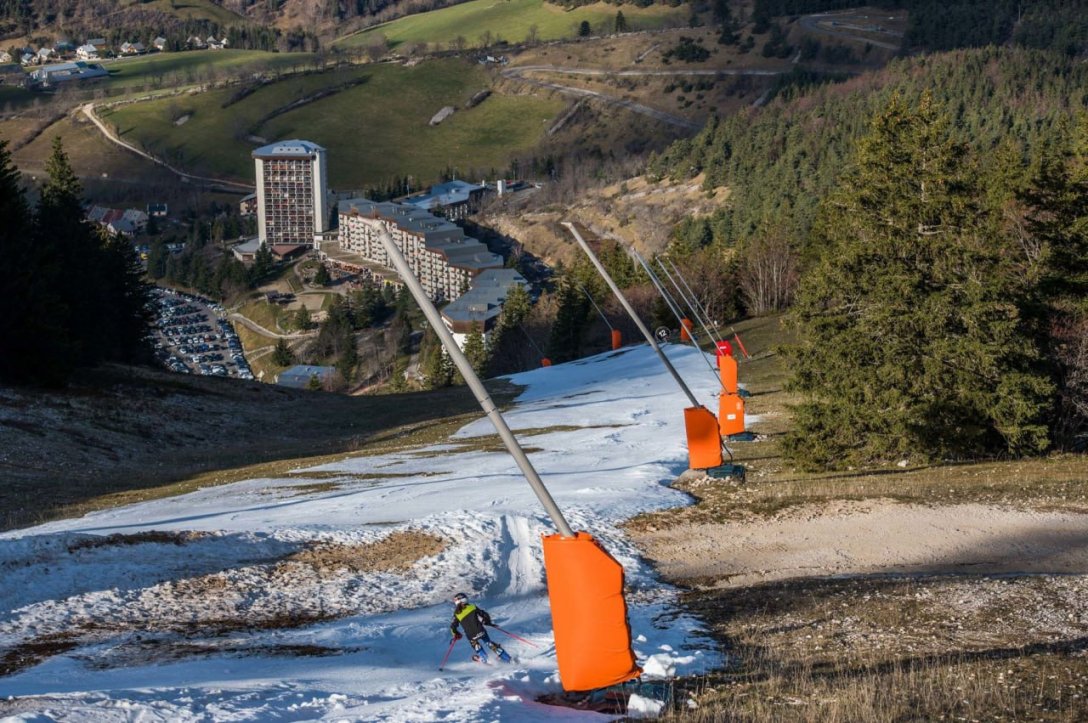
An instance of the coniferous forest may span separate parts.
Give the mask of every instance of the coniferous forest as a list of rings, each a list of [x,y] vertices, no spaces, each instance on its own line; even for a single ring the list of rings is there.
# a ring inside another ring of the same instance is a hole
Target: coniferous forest
[[[103,234],[85,220],[80,184],[58,139],[46,164],[48,178],[41,188],[35,208],[29,206],[5,141],[0,142],[0,258],[6,259],[0,315],[0,337],[4,350],[0,357],[0,379],[60,386],[79,369],[107,361],[135,362],[149,359],[150,310],[147,285],[131,243],[120,237]]]
[[[783,252],[796,258],[800,269],[789,319],[802,342],[786,350],[800,402],[784,448],[797,463],[814,470],[913,459],[960,459],[1083,448],[1088,430],[1088,79],[1084,65],[1064,53],[989,47],[901,59],[881,72],[840,83],[786,89],[770,106],[711,123],[695,138],[678,142],[649,164],[652,173],[680,178],[705,173],[706,187],[730,186],[731,202],[714,217],[678,229],[674,245],[702,237],[704,245],[734,248],[741,259],[753,257],[772,240],[786,240]]]

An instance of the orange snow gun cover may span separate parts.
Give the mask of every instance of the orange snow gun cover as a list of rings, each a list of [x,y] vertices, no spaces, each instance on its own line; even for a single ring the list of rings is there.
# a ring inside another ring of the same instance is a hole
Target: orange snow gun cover
[[[685,408],[684,413],[689,455],[689,465],[691,469],[706,469],[721,466],[723,461],[721,448],[722,444],[718,421],[714,414],[703,406]]]
[[[624,572],[622,567],[589,533],[577,532],[574,538],[551,535],[543,536],[543,550],[560,678],[564,691],[586,691],[618,684],[639,676],[642,672],[635,662],[624,594]]]

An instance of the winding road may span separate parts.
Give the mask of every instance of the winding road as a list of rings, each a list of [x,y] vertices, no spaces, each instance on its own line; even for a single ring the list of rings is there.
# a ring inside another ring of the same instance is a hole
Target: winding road
[[[79,110],[91,121],[108,140],[122,148],[165,168],[181,178],[185,182],[194,181],[222,187],[228,187],[238,190],[254,191],[254,187],[246,184],[215,178],[205,177],[187,173],[176,168],[129,143],[121,139],[107,126],[100,119],[95,112],[95,103],[85,103]]]
[[[855,35],[836,29],[821,26],[820,22],[837,16],[834,14],[817,14],[802,16],[800,20],[801,26],[807,31],[814,33],[824,34],[861,43],[868,43],[876,47],[894,51],[899,51],[901,43],[889,43],[876,40],[863,36]],[[880,32],[893,36],[901,35],[892,31],[875,31]]]
[[[699,69],[677,70],[614,70],[591,68],[576,68],[548,65],[533,65],[508,68],[501,71],[503,77],[524,82],[568,95],[597,100],[610,105],[623,108],[673,126],[694,131],[701,129],[703,124],[650,107],[646,105],[593,90],[565,85],[526,76],[530,73],[549,73],[570,75],[627,77],[644,76],[654,77],[675,76],[701,76],[719,77],[744,75],[766,77],[778,75],[787,71],[759,69]]]

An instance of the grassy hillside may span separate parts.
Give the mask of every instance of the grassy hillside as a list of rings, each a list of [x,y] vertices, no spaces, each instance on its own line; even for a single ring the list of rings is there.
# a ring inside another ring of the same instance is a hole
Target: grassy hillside
[[[110,72],[109,88],[133,88],[146,84],[156,87],[164,87],[189,84],[210,79],[218,75],[235,75],[301,68],[312,62],[313,56],[306,53],[282,53],[253,50],[205,50],[195,51],[159,53],[135,58],[122,58],[101,62]]]
[[[463,106],[472,95],[490,84],[485,70],[467,61],[454,59],[424,63],[413,67],[378,65],[291,78],[265,86],[234,103],[229,102],[238,89],[224,89],[182,98],[156,100],[120,107],[104,115],[126,139],[140,144],[158,155],[198,172],[252,181],[251,151],[259,141],[245,139],[252,134],[271,141],[288,137],[305,137],[329,149],[329,181],[334,187],[353,188],[385,182],[392,176],[410,175],[422,181],[436,178],[448,165],[459,169],[504,167],[511,156],[533,146],[542,137],[547,121],[561,109],[563,101],[496,94],[471,110],[460,110],[436,128],[428,125],[430,118],[445,105]],[[335,94],[272,117],[286,106],[326,88],[344,88]]]
[[[536,26],[538,39],[545,40],[575,37],[581,22],[588,21],[594,29],[610,29],[618,8],[612,4],[596,3],[568,10],[539,0],[472,0],[452,7],[406,17],[342,38],[335,45],[346,48],[366,46],[375,34],[382,34],[394,45],[406,42],[448,43],[459,36],[465,39],[469,47],[478,45],[481,34],[489,31],[496,40],[500,38],[512,43],[525,40],[531,26]],[[657,28],[678,22],[686,18],[682,9],[655,4],[645,9],[623,4],[622,9],[630,30]]]

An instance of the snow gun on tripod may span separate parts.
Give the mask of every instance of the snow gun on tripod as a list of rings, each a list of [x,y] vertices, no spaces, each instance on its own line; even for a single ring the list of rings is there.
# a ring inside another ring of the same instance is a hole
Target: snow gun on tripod
[[[639,677],[642,671],[635,662],[624,594],[624,569],[589,533],[573,531],[447,327],[419,281],[414,275],[388,230],[383,226],[379,240],[429,323],[528,482],[554,523],[559,533],[543,537],[543,553],[561,683],[565,691],[588,691],[620,684]]]

